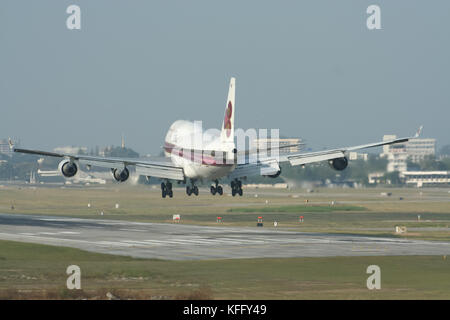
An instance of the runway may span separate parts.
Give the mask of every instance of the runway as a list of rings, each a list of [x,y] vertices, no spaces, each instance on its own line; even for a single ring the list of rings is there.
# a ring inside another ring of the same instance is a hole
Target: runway
[[[94,252],[129,256],[143,258],[154,258],[168,260],[192,260],[215,259],[301,257],[358,256],[391,255],[450,255],[450,243],[351,235],[295,232],[274,229],[235,227],[213,227],[177,224],[145,223],[110,220],[84,219],[48,216],[9,214],[0,214],[0,239],[72,247]]]

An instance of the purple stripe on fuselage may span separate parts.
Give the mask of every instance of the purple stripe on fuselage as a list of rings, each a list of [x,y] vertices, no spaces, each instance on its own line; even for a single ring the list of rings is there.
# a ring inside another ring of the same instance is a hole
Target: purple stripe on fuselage
[[[204,165],[215,166],[230,166],[234,164],[220,163],[217,162],[216,158],[203,154],[206,152],[210,152],[211,150],[208,151],[195,149],[187,149],[181,148],[171,143],[165,142],[164,149],[166,152],[183,158],[189,160],[193,162],[200,163]]]

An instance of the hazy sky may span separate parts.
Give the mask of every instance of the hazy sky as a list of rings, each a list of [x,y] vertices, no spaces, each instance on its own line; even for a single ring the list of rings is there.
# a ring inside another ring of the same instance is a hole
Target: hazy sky
[[[202,120],[207,128],[219,127],[222,123],[229,78],[236,76],[236,126],[242,128],[279,128],[282,135],[302,137],[313,147],[337,147],[377,141],[386,133],[396,133],[402,136],[412,134],[420,124],[424,124],[424,136],[437,138],[440,146],[450,143],[450,1],[414,1],[410,0],[382,1],[349,0],[333,1],[239,1],[187,0],[177,1],[45,0],[40,1],[0,0],[0,139],[10,136],[21,139],[23,147],[46,149],[67,145],[97,146],[119,145],[122,132],[126,135],[126,144],[141,153],[158,153],[169,125],[177,119]],[[382,30],[367,30],[367,7],[372,4],[380,5]],[[81,7],[81,30],[68,30],[66,9],[71,3]]]

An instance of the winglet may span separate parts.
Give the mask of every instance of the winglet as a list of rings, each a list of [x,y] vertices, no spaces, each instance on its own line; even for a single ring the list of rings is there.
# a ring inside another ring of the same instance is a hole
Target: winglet
[[[14,144],[11,138],[8,138],[8,142],[10,150],[13,150],[14,152]]]
[[[423,125],[421,125],[417,131],[414,137],[414,138],[418,138],[421,134],[422,133]]]

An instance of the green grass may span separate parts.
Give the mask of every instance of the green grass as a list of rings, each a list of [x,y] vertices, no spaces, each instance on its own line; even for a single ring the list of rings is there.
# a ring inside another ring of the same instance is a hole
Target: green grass
[[[406,299],[450,299],[450,270],[449,259],[437,256],[303,258],[190,261],[167,261],[132,258],[92,253],[70,248],[0,241],[0,298],[104,298],[107,291],[124,298],[157,298],[272,299]],[[263,215],[265,228],[273,228],[273,221],[278,221],[278,228],[310,232],[346,233],[394,237],[394,227],[401,224],[409,228],[426,227],[424,231],[410,232],[400,237],[446,241],[450,240],[450,201],[447,189],[388,189],[394,194],[390,197],[379,197],[383,189],[318,189],[311,194],[301,190],[245,190],[243,197],[217,196],[213,198],[206,189],[197,197],[187,197],[182,189],[175,189],[174,199],[161,199],[159,190],[141,186],[114,185],[105,187],[65,188],[0,187],[0,212],[49,215],[150,222],[171,222],[172,214],[181,214],[182,224],[217,225],[216,216],[223,216],[221,227],[240,226],[254,227],[258,216]],[[382,291],[370,291],[365,288],[366,269],[369,264],[378,264],[382,270]],[[82,292],[65,290],[67,265],[78,264],[82,271]],[[304,216],[304,223],[298,223],[299,212]],[[114,209],[115,202],[120,204],[120,209]],[[427,226],[442,230],[426,230]],[[420,213],[422,222],[416,221]],[[106,213],[100,217],[99,211]],[[337,202],[333,207],[331,201]]]
[[[127,257],[93,253],[70,248],[4,241],[0,241],[0,299],[29,298],[66,299],[79,298],[104,299],[108,291],[121,298],[156,299],[183,299],[187,298],[202,299],[450,299],[450,260],[440,256],[339,257],[329,258],[242,259],[197,261],[167,261],[151,259],[135,259]],[[65,288],[67,276],[65,272],[68,265],[77,264],[81,269],[81,291],[70,291]],[[381,290],[370,290],[366,289],[367,266],[375,264],[381,267]]]
[[[217,216],[223,217],[222,227],[237,226],[255,227],[258,216],[264,216],[264,228],[273,228],[273,222],[278,221],[278,227],[310,232],[345,233],[379,236],[395,236],[394,229],[398,224],[409,227],[435,227],[443,230],[425,229],[408,233],[401,236],[406,238],[450,241],[450,198],[448,189],[431,189],[395,188],[385,189],[371,188],[365,189],[319,188],[313,193],[307,193],[304,189],[284,190],[244,189],[244,197],[230,197],[227,192],[222,197],[210,195],[208,190],[202,189],[199,197],[188,197],[182,188],[174,188],[174,199],[162,199],[158,188],[113,184],[115,185],[81,187],[77,186],[59,187],[48,187],[16,186],[0,187],[0,212],[27,214],[38,214],[97,219],[109,219],[146,222],[156,222],[171,223],[173,214],[181,214],[182,223],[201,225],[216,225]],[[384,197],[379,194],[386,191],[391,192],[392,197]],[[297,221],[300,215],[304,216],[305,221],[301,224]],[[120,203],[120,208],[115,210],[115,203]],[[421,215],[421,222],[417,221],[417,215]],[[380,227],[385,230],[373,230]],[[333,200],[335,205],[330,205]],[[99,215],[102,210],[104,215]]]
[[[329,205],[292,205],[288,206],[281,206],[259,207],[250,207],[233,208],[226,210],[229,212],[242,212],[246,213],[255,212],[275,212],[298,213],[315,213],[328,212],[351,211],[363,211],[367,210],[367,208],[359,206],[330,205]]]

